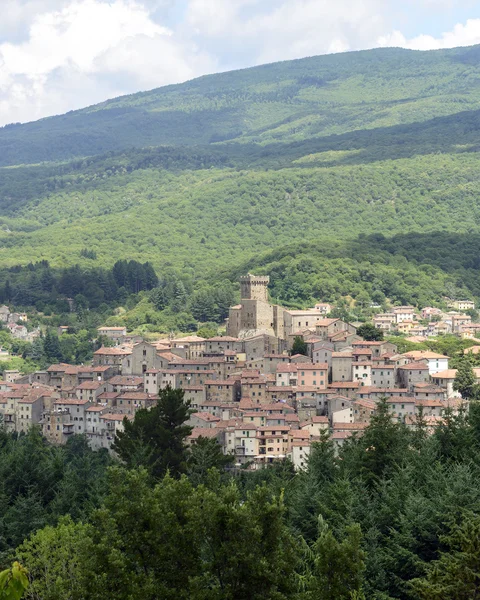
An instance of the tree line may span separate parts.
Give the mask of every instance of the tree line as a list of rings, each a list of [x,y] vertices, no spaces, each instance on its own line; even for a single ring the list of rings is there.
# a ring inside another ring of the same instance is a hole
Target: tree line
[[[139,411],[115,442],[118,459],[90,452],[82,441],[72,440],[65,449],[52,449],[34,431],[17,439],[4,432],[0,455],[8,516],[2,521],[9,530],[3,559],[5,569],[16,558],[29,574],[27,598],[59,600],[109,597],[115,599],[147,598],[232,599],[358,600],[475,598],[480,584],[480,552],[477,545],[480,526],[480,404],[473,400],[469,411],[447,412],[434,432],[421,412],[413,429],[395,421],[385,400],[381,400],[362,438],[353,437],[337,450],[326,432],[313,446],[305,471],[295,472],[288,460],[255,472],[232,468],[214,439],[200,439],[197,444],[187,445],[189,405],[180,390],[162,390],[154,411]],[[26,464],[33,444],[43,462]],[[23,468],[32,477],[26,486]]]

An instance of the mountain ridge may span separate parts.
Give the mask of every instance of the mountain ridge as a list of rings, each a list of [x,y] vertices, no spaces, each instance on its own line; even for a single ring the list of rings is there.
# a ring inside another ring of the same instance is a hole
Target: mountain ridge
[[[7,125],[0,130],[0,166],[66,160],[136,147],[167,145],[208,145],[230,140],[260,144],[275,140],[290,140],[340,133],[386,124],[410,123],[455,113],[458,106],[480,108],[479,76],[480,46],[423,52],[396,48],[388,48],[310,57],[204,76],[182,83],[127,95],[64,114],[24,124]],[[435,68],[435,80],[425,74]]]
[[[0,259],[4,268],[44,260],[56,269],[79,264],[81,268],[110,267],[120,258],[152,263],[159,275],[173,271],[188,279],[192,290],[209,284],[221,272],[230,281],[237,268],[255,267],[257,256],[286,252],[281,261],[281,269],[297,268],[296,253],[307,256],[309,251],[294,244],[305,244],[325,267],[325,276],[315,270],[288,277],[290,291],[276,286],[292,302],[304,302],[302,289],[322,290],[322,276],[335,301],[339,288],[331,285],[332,277],[344,282],[340,289],[382,293],[406,299],[415,297],[414,286],[422,286],[422,300],[432,288],[432,302],[440,293],[435,279],[477,295],[476,264],[461,273],[476,280],[470,286],[437,263],[434,272],[422,277],[424,267],[412,254],[403,257],[411,275],[407,293],[396,283],[401,266],[381,267],[389,257],[372,245],[371,267],[360,266],[369,279],[375,266],[388,283],[377,281],[375,290],[355,274],[356,265],[341,252],[322,263],[320,248],[350,243],[361,235],[380,234],[389,237],[410,233],[429,245],[433,235],[468,236],[479,252],[480,210],[479,144],[480,120],[480,46],[427,52],[387,49],[307,58],[205,77],[168,88],[168,94],[156,90],[109,101],[109,109],[96,108],[0,130]],[[470,256],[465,245],[454,251],[461,265]],[[29,152],[32,164],[19,164]],[[95,261],[84,254],[85,247],[96,256]],[[271,262],[266,258],[260,266],[270,270]],[[175,106],[177,119],[171,120],[171,104]],[[157,144],[159,135],[172,143]],[[149,110],[133,104],[147,101]],[[340,274],[343,260],[347,276]]]

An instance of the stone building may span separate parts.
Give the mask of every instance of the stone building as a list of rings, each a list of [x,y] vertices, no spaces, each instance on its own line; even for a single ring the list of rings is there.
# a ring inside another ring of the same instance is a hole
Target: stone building
[[[305,311],[287,310],[280,306],[268,303],[268,292],[269,276],[256,276],[249,274],[240,278],[241,299],[240,304],[230,308],[227,326],[227,336],[243,339],[262,334],[286,340],[297,331],[308,327],[315,328],[315,323],[322,317],[322,313],[317,307]]]

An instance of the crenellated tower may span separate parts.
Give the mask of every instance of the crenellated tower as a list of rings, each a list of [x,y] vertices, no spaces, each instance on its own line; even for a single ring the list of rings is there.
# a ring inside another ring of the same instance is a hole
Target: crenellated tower
[[[257,276],[250,274],[240,277],[241,299],[244,300],[256,300],[266,302],[268,302],[268,292],[269,276]]]

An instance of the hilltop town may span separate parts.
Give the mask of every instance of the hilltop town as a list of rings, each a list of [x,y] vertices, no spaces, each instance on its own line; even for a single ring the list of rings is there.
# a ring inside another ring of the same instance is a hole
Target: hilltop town
[[[124,419],[133,419],[138,409],[154,407],[160,390],[168,387],[181,388],[194,411],[189,420],[192,430],[190,442],[202,437],[217,439],[225,454],[233,454],[236,465],[254,469],[289,457],[297,469],[305,467],[313,443],[328,431],[337,448],[353,435],[362,435],[376,409],[378,400],[385,397],[393,419],[413,428],[420,413],[431,431],[441,421],[446,408],[458,411],[465,402],[453,386],[457,370],[449,368],[449,357],[426,349],[399,353],[395,343],[381,339],[369,340],[362,338],[360,325],[328,316],[334,307],[322,302],[307,310],[289,310],[268,301],[269,277],[249,275],[240,278],[241,302],[230,308],[225,335],[206,339],[195,335],[149,341],[130,336],[125,327],[100,327],[97,333],[112,344],[98,349],[91,365],[52,364],[45,370],[23,375],[17,371],[5,371],[0,387],[0,413],[7,431],[25,432],[34,425],[40,426],[46,439],[55,444],[64,444],[74,434],[85,434],[92,449],[111,448],[116,433],[123,430]],[[473,338],[480,327],[472,322],[470,315],[460,312],[475,309],[471,301],[453,301],[449,313],[428,306],[418,313],[412,306],[393,307],[390,312],[376,315],[373,321],[376,331],[397,331],[411,334],[413,341],[446,332]],[[480,383],[479,368],[473,372]],[[18,315],[19,320],[27,320],[27,315]]]

